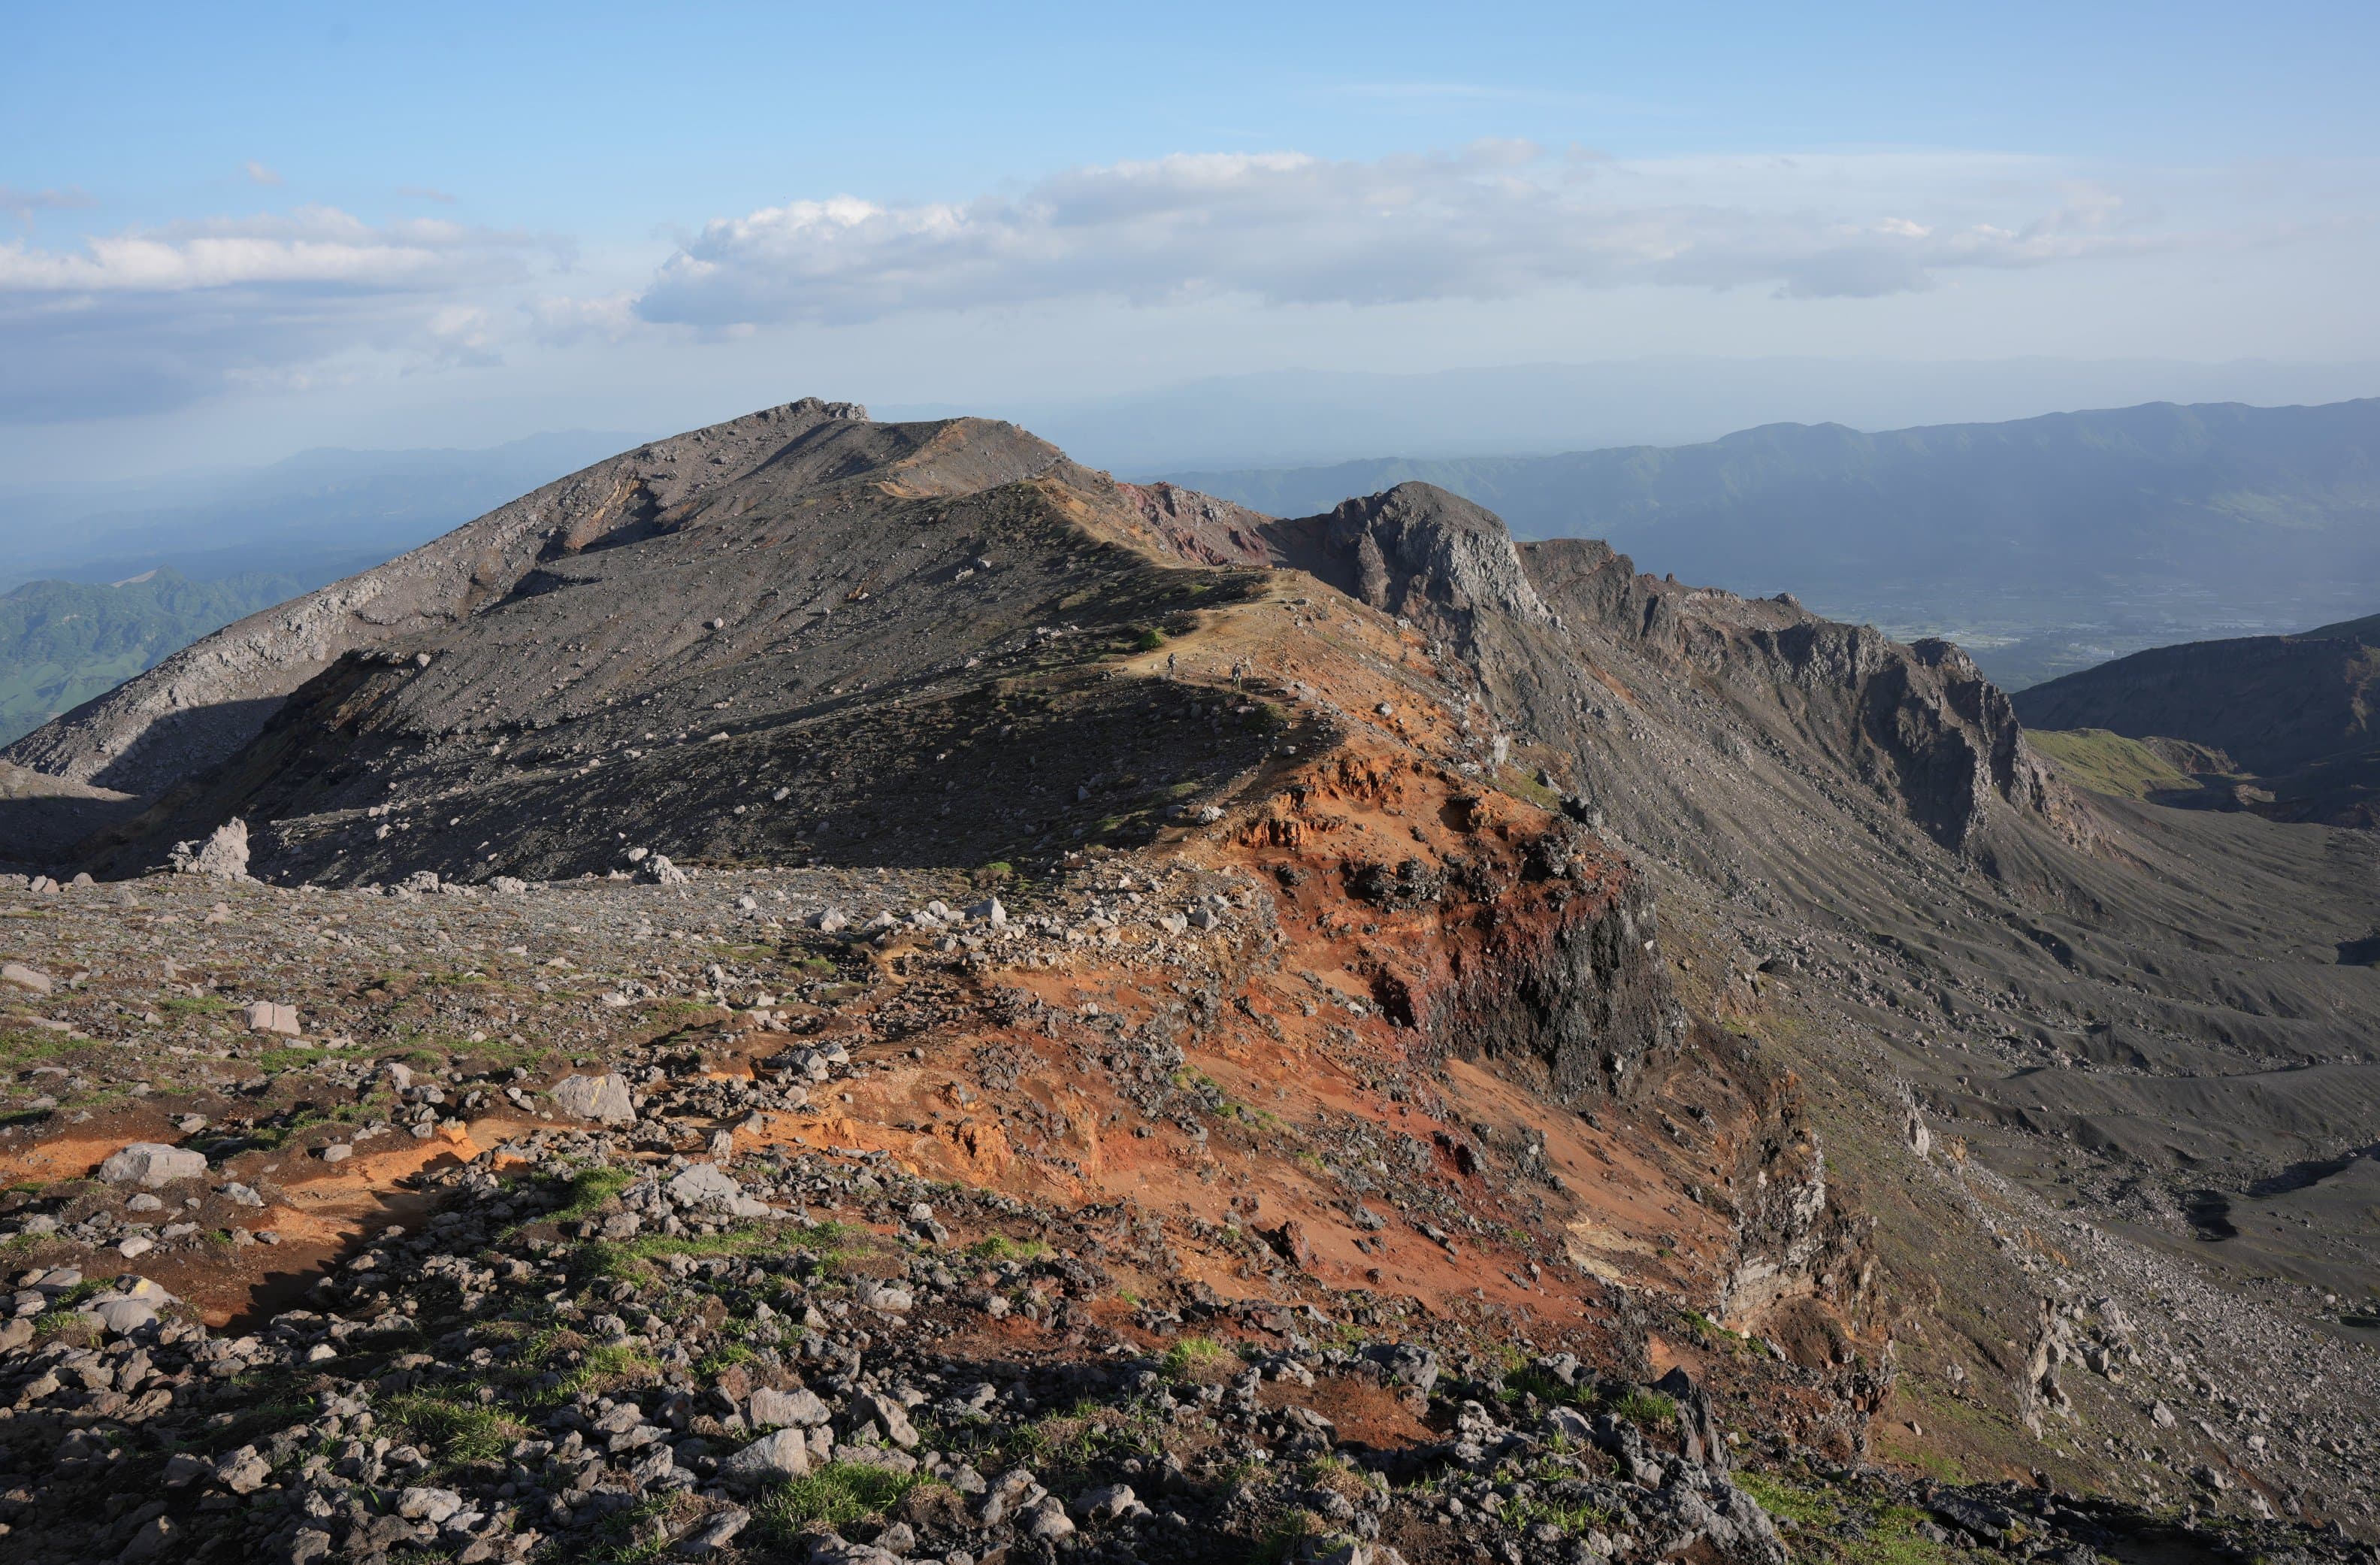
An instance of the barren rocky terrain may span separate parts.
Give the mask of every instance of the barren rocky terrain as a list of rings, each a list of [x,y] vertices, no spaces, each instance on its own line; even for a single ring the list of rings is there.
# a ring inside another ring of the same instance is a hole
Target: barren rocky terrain
[[[1170,486],[1119,485],[1006,424],[879,425],[849,405],[804,402],[623,454],[372,572],[231,627],[16,746],[0,828],[26,873],[0,885],[11,1322],[0,1328],[0,1541],[10,1558],[272,1559],[1321,1560],[2366,1559],[2374,1533],[2369,1161],[2374,974],[2336,955],[2369,906],[2369,836],[2169,809],[2080,789],[2029,747],[2006,700],[1957,652],[1646,577],[1598,544],[1515,544],[1492,515],[1422,484],[1281,521]]]

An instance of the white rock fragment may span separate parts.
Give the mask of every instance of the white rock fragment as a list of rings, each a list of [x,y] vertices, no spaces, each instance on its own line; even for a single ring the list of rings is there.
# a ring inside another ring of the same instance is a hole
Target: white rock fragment
[[[297,1012],[293,1006],[267,1001],[256,1001],[242,1009],[248,1031],[294,1037],[299,1035],[301,1030]]]
[[[565,1078],[551,1090],[556,1110],[573,1117],[609,1124],[630,1123],[636,1117],[627,1082],[616,1072],[593,1077],[576,1075]]]
[[[53,992],[55,983],[47,973],[32,967],[15,962],[0,963],[0,982],[41,995],[47,995]]]
[[[461,1496],[454,1490],[422,1486],[405,1488],[398,1497],[397,1514],[407,1520],[443,1522],[461,1510],[464,1502]]]
[[[205,1158],[196,1151],[158,1143],[139,1142],[130,1143],[107,1158],[100,1165],[99,1177],[108,1182],[137,1183],[152,1188],[184,1179],[201,1177],[208,1171]]]

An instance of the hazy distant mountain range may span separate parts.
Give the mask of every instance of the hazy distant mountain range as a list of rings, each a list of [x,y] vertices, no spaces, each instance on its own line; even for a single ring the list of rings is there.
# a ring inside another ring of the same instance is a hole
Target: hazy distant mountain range
[[[1133,392],[1068,399],[1026,397],[958,406],[874,407],[876,416],[906,419],[988,413],[1014,421],[1086,461],[1130,478],[1178,471],[1311,466],[1391,454],[1414,458],[1547,454],[1646,445],[1681,446],[1768,424],[1836,422],[1865,431],[2024,419],[2048,409],[2116,409],[2154,402],[2314,405],[2380,394],[2380,364],[2023,359],[1924,361],[1879,359],[1788,357],[1732,359],[1677,355],[1597,362],[1505,365],[1408,373],[1293,369],[1230,374]]]
[[[1179,471],[1172,481],[1273,514],[1301,515],[1411,479],[1439,484],[1498,512],[1520,536],[1606,538],[1650,569],[1758,596],[1789,590],[1833,616],[1873,620],[1898,633],[1938,632],[1961,641],[2003,683],[2022,684],[2145,646],[2228,633],[2285,630],[2365,611],[2380,597],[2380,398],[2311,407],[2170,404],[1868,434],[1837,425],[1768,425],[1697,446],[1623,447],[1545,457],[1364,460],[1301,470]]]

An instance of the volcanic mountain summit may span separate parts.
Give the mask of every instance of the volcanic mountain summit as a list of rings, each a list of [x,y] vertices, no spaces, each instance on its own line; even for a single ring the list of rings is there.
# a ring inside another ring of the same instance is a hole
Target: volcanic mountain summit
[[[1400,646],[1380,678],[1423,702],[1392,725],[1423,748],[1475,766],[1511,726],[1501,708],[1583,710],[1598,695],[1500,521],[1451,495],[1415,483],[1304,520],[1276,522],[1180,490],[1119,485],[1013,426],[973,420],[879,425],[854,405],[807,400],[641,448],[558,482],[395,561],[230,627],[13,746],[6,758],[36,773],[139,797],[147,810],[87,851],[117,874],[161,862],[170,842],[240,814],[254,823],[261,874],[346,885],[428,869],[452,879],[549,878],[616,868],[623,814],[668,823],[651,846],[689,861],[977,862],[1083,842],[1086,822],[1159,823],[1160,802],[1209,801],[1265,756],[1294,747],[1267,725],[1332,726],[1345,717],[1345,693],[1296,675],[1335,664],[1331,617],[1371,608],[1358,619]],[[1865,706],[1826,715],[1851,760],[1948,846],[1962,846],[1998,800],[2038,814],[2058,807],[1998,696],[1948,647],[1911,654],[1790,608],[1648,593],[1643,604],[1603,601],[1629,583],[1561,545],[1537,546],[1572,619],[1664,638],[1693,621],[1722,621]],[[1202,683],[1253,676],[1271,689],[1259,724],[1150,725],[1150,706]],[[1326,582],[1354,601],[1334,609],[1309,595]]]
[[[1241,1558],[1764,1560],[1875,1534],[1895,1548],[2344,1559],[2358,1546],[2274,1515],[2374,1526],[2366,1296],[2380,1268],[2360,1206],[2380,1124],[2380,973],[2356,960],[2378,857],[2371,835],[2161,807],[2070,787],[1961,651],[1652,576],[1588,540],[1517,544],[1492,513],[1419,483],[1281,520],[1171,485],[1121,483],[1003,422],[876,423],[855,405],[805,400],[623,453],[377,569],[225,629],[8,749],[0,848],[42,873],[18,878],[2,1225],[30,1260],[0,1366],[20,1388],[0,1447],[41,1467],[55,1418],[72,1450],[11,1519],[151,1462],[169,1497],[121,1518],[128,1558],[196,1537],[221,1558],[589,1558],[627,1548],[815,1560]],[[25,1534],[64,1559],[71,1528]]]

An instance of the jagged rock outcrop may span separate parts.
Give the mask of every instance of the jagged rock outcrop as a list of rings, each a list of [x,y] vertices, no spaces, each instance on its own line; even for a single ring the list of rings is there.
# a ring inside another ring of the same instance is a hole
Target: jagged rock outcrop
[[[1527,626],[1547,626],[1552,617],[1523,569],[1509,532],[1493,514],[1435,485],[1404,483],[1380,494],[1347,500],[1328,515],[1276,523],[1269,530],[1279,561],[1309,573],[1383,612],[1408,617],[1439,617],[1464,630],[1482,616],[1500,616]]]
[[[1753,600],[1640,575],[1627,557],[1594,541],[1558,540],[1524,545],[1521,557],[1572,635],[1582,640],[1589,656],[1609,642],[1726,691],[1730,703],[1766,728],[1788,730],[1795,745],[1815,747],[1886,796],[1945,848],[1965,849],[1977,842],[1996,801],[2075,841],[2088,835],[2087,824],[2065,788],[2026,745],[2010,702],[1955,644],[1933,639],[1902,646],[1871,628],[1825,621],[1789,598]]]

